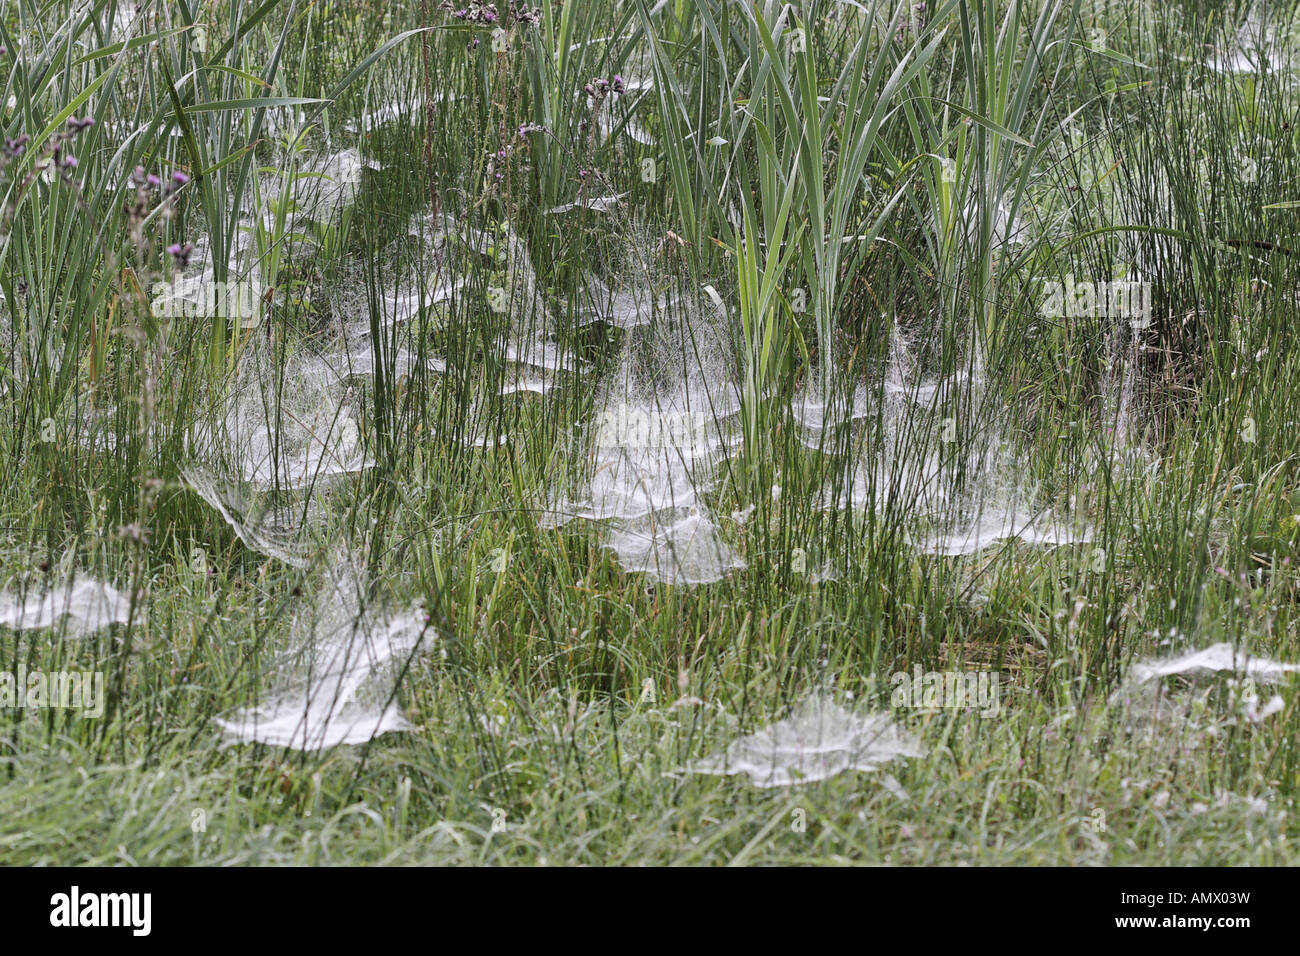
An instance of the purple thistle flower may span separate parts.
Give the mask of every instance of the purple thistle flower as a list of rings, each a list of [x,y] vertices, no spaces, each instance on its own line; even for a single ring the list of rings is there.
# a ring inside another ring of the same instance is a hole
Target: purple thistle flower
[[[540,8],[523,6],[518,7],[512,2],[512,7],[515,19],[518,23],[524,23],[535,26],[540,23],[541,16],[541,12]]]
[[[5,139],[5,153],[10,158],[16,158],[22,155],[25,151],[26,146],[30,141],[30,136],[23,134],[14,139]]]
[[[188,175],[182,172],[176,171],[178,172],[173,173],[172,180],[178,186],[184,186],[190,181]]]
[[[179,267],[184,268],[188,265],[189,259],[193,249],[193,245],[189,243],[181,244],[175,243],[167,247],[166,251],[174,260]]]

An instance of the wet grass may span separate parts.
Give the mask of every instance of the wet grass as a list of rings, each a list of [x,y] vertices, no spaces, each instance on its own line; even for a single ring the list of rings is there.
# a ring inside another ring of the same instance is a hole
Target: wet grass
[[[1300,777],[1296,678],[1250,689],[1224,674],[1133,685],[1132,661],[1228,642],[1250,654],[1297,662],[1296,209],[1295,5],[1275,5],[1280,64],[1259,74],[1219,74],[1206,62],[1247,16],[1245,6],[1057,2],[881,6],[869,17],[839,3],[540,2],[534,23],[473,24],[434,4],[151,3],[131,34],[103,32],[116,6],[13,2],[0,22],[4,138],[33,137],[0,173],[5,214],[0,232],[0,461],[0,592],[92,576],[129,594],[132,621],[79,639],[62,629],[0,630],[0,671],[103,671],[108,699],[102,719],[56,709],[0,709],[0,857],[15,863],[1284,863]],[[743,441],[696,490],[741,568],[691,587],[623,569],[602,521],[542,521],[559,496],[589,483],[591,427],[629,367],[653,371],[667,394],[685,374],[735,386]],[[224,743],[214,720],[264,700],[282,683],[294,623],[341,545],[368,570],[367,605],[422,608],[430,627],[392,696],[413,729],[323,751]],[[320,429],[336,436],[350,420],[371,467],[299,493],[273,484],[257,494],[308,513],[305,569],[256,552],[182,478],[194,459],[235,469],[239,453],[209,441],[238,385],[254,381],[273,436],[321,409],[294,373],[338,347],[341,322],[368,330],[376,371],[331,382]],[[779,790],[685,772],[692,763],[825,690],[858,710],[891,709],[924,752],[887,768]],[[172,243],[233,247],[270,188],[326,189],[309,162],[350,147],[383,167],[360,172],[354,199],[317,224],[274,208],[229,276],[259,269],[270,312],[252,329],[212,316],[159,320],[147,293],[177,270]],[[592,279],[650,281],[705,315],[718,294],[722,343],[679,315],[676,340],[577,320]],[[1004,539],[966,555],[926,553],[927,535],[962,525],[961,507],[1008,508],[1090,531],[1054,547]],[[999,713],[892,706],[890,676],[924,670],[996,669],[1002,676]],[[1151,282],[1151,320],[1045,314],[1043,282],[1128,279]],[[854,463],[884,462],[885,475],[933,458],[952,508],[926,483],[825,509],[822,490],[851,487]],[[500,346],[542,333],[583,362],[549,375],[546,394],[499,394],[518,371]],[[789,410],[812,390],[841,406],[860,387],[869,411],[810,440]],[[450,276],[466,286],[394,327],[383,296]],[[941,387],[932,406],[903,414],[884,391],[890,375]],[[127,183],[136,165],[178,185],[170,198]],[[1020,242],[1000,241],[998,204],[1025,226]],[[544,210],[625,192],[610,210]],[[619,76],[628,92],[587,95],[583,86]],[[1284,709],[1252,721],[1249,693]],[[65,168],[41,178],[55,135]],[[394,118],[368,128],[359,117],[387,106]]]

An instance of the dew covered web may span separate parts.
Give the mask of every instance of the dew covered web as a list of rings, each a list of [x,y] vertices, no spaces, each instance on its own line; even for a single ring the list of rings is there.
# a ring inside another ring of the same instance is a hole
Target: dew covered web
[[[129,622],[130,598],[110,585],[87,577],[50,586],[32,585],[26,588],[0,592],[0,626],[21,630],[53,628],[63,621],[65,635],[72,637],[85,637],[113,624],[125,625]]]
[[[1091,530],[1060,520],[1041,504],[1023,478],[1024,465],[1002,438],[1002,428],[1011,411],[991,404],[980,369],[960,370],[941,379],[922,378],[906,341],[895,326],[885,366],[851,391],[841,387],[827,400],[812,386],[794,399],[790,411],[804,445],[833,459],[832,472],[819,497],[820,508],[901,513],[912,529],[913,544],[919,553],[951,556],[972,554],[1000,541],[1014,538],[1028,544],[1053,545],[1090,540]]]
[[[369,602],[366,576],[359,557],[346,551],[335,554],[309,589],[312,599],[296,613],[288,633],[289,652],[264,703],[217,721],[229,743],[257,741],[264,744],[310,750],[365,742],[385,732],[411,729],[393,701],[397,680],[412,654],[427,649],[433,638],[421,609],[392,612]]]
[[[282,356],[278,362],[271,349],[255,339],[243,350],[235,377],[225,401],[199,427],[195,443],[199,459],[226,467],[232,476],[253,487],[296,489],[326,485],[372,466],[358,423],[358,394],[321,364],[298,356]]]
[[[337,286],[331,290],[331,305],[335,319],[334,336],[315,356],[316,365],[340,379],[374,376],[380,367],[393,379],[414,374],[418,370],[439,375],[447,370],[447,360],[433,351],[428,336],[443,326],[447,313],[466,288],[467,246],[458,240],[461,230],[444,218],[414,217],[403,234],[389,242],[376,257],[389,271],[375,288],[359,263],[349,261]]]
[[[534,272],[522,243],[508,227],[496,236],[462,228],[442,218],[417,218],[388,251],[399,267],[377,291],[354,273],[347,276],[332,307],[333,326],[306,347],[291,352],[276,350],[256,335],[246,343],[227,396],[197,429],[194,459],[181,472],[186,485],[220,515],[247,547],[304,570],[317,552],[311,539],[327,529],[320,496],[372,465],[360,428],[359,379],[374,375],[380,362],[389,376],[446,371],[447,361],[413,338],[442,322],[443,311],[463,289],[470,269],[492,263],[502,266],[503,290],[497,306],[504,323],[495,345],[500,360],[521,370],[502,391],[549,388],[547,377],[572,367],[572,358],[551,339],[555,320],[541,303]],[[409,727],[390,701],[397,674],[426,631],[423,612],[393,613],[367,604],[365,580],[358,556],[343,551],[334,555],[310,588],[311,602],[295,615],[287,637],[289,651],[264,703],[219,721],[228,743],[249,741],[306,750],[362,742],[379,734]]]
[[[328,367],[313,359],[289,358],[277,367],[266,344],[256,339],[246,347],[229,394],[199,421],[192,446],[194,458],[183,466],[180,474],[186,486],[219,515],[246,547],[297,568],[307,568],[312,551],[311,538],[322,517],[321,495],[372,464],[358,422],[358,394]]]
[[[920,744],[883,713],[856,714],[838,705],[829,695],[816,694],[799,703],[788,716],[756,732],[733,741],[723,751],[697,761],[688,768],[690,772],[715,775],[747,774],[755,786],[768,788],[820,781],[849,770],[874,771],[894,760],[923,756]]]
[[[1141,683],[1169,675],[1200,675],[1224,672],[1240,673],[1253,679],[1265,682],[1276,682],[1284,679],[1287,674],[1300,673],[1300,665],[1284,663],[1263,657],[1254,657],[1227,642],[1216,644],[1202,650],[1188,652],[1171,658],[1144,661],[1134,664],[1129,675],[1133,681]]]
[[[1150,756],[1155,764],[1183,759],[1191,749],[1210,748],[1216,751],[1224,746],[1226,735],[1262,725],[1286,710],[1287,702],[1275,687],[1300,672],[1300,665],[1253,654],[1244,647],[1222,642],[1202,648],[1132,662],[1108,700],[1106,734],[1118,726]],[[1265,799],[1222,794],[1219,803],[1250,801],[1253,812],[1268,809]],[[1059,720],[1063,723],[1073,716],[1065,713]],[[1171,643],[1178,635],[1174,632],[1164,643]]]
[[[298,568],[306,568],[311,552],[307,535],[322,517],[317,495],[372,466],[360,424],[360,396],[349,376],[374,373],[369,342],[358,350],[360,369],[347,364],[347,326],[335,331],[320,344],[322,355],[297,343],[291,347],[272,343],[282,338],[263,334],[263,324],[272,320],[263,310],[258,230],[276,228],[275,202],[287,197],[288,244],[302,243],[305,234],[294,230],[296,221],[332,222],[355,202],[363,170],[376,167],[355,149],[311,152],[298,160],[301,174],[287,183],[291,196],[280,196],[287,181],[278,175],[264,178],[259,209],[247,208],[230,237],[229,281],[249,282],[258,310],[240,316],[253,331],[247,333],[226,388],[200,415],[191,444],[191,460],[181,468],[182,481],[226,522],[247,547]],[[213,307],[219,303],[203,292],[213,282],[215,249],[207,236],[198,239],[183,278],[168,288],[174,317],[222,317]],[[173,301],[193,290],[193,300]]]
[[[882,360],[857,363],[857,371],[812,369],[791,402],[790,417],[800,442],[827,459],[829,475],[815,504],[823,510],[869,511],[898,518],[919,553],[946,556],[970,555],[1003,541],[1050,546],[1091,540],[1091,529],[1055,514],[1028,476],[1031,470],[1010,439],[1022,426],[1017,409],[1007,405],[989,378],[972,329],[964,329],[957,355],[948,357],[944,374],[925,371],[942,338],[943,320],[937,315],[915,318],[881,315],[871,334],[889,336]],[[972,190],[954,227],[968,249],[976,247],[985,226],[995,255],[1004,256],[1030,239],[1031,232],[1009,195],[985,195]],[[991,207],[984,223],[984,205]]]
[[[1172,657],[1139,661],[1132,665],[1123,684],[1112,695],[1112,703],[1131,704],[1135,699],[1145,704],[1141,709],[1145,717],[1154,714],[1158,717],[1172,705],[1163,693],[1162,678],[1179,677],[1189,682],[1227,674],[1240,702],[1242,714],[1250,723],[1259,723],[1265,718],[1284,709],[1286,703],[1280,695],[1274,694],[1266,701],[1261,702],[1255,690],[1255,684],[1276,684],[1283,681],[1291,674],[1300,673],[1300,665],[1251,655],[1244,649],[1223,641],[1200,650],[1188,651]]]
[[[583,317],[627,330],[615,370],[600,388],[592,420],[582,428],[582,481],[550,503],[542,522],[551,528],[577,520],[601,526],[604,546],[612,550],[623,568],[666,583],[697,584],[715,581],[745,563],[722,538],[702,494],[708,491],[720,462],[739,446],[737,373],[723,309],[703,293],[668,296],[650,287],[644,275],[631,274],[590,284],[585,292]]]
[[[257,190],[248,190],[233,225],[218,247],[209,234],[195,240],[187,265],[170,281],[150,290],[154,312],[175,317],[208,318],[220,315],[239,319],[244,328],[259,325],[264,318],[265,247],[274,240],[283,254],[300,246],[313,224],[327,226],[335,223],[356,204],[365,170],[380,170],[379,164],[354,149],[309,151],[286,163],[281,171],[262,175]]]
[[[1279,4],[1275,10],[1275,0],[1254,0],[1247,11],[1244,20],[1234,29],[1231,24],[1224,24],[1224,34],[1205,63],[1216,72],[1232,74],[1252,74],[1290,69],[1293,65],[1288,53],[1287,35],[1291,33],[1286,22],[1285,7]]]

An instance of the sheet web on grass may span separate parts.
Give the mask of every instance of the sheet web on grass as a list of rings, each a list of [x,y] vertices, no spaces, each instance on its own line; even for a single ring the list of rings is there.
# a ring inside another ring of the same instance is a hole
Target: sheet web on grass
[[[259,325],[264,319],[265,257],[258,255],[258,231],[273,239],[280,226],[277,205],[286,200],[282,251],[301,242],[305,224],[331,225],[357,202],[364,170],[378,170],[379,164],[352,148],[336,151],[318,150],[297,161],[297,167],[265,176],[259,193],[246,192],[237,218],[219,249],[207,234],[195,240],[188,264],[169,281],[151,289],[152,308],[161,316],[238,319],[244,327]]]
[[[717,775],[747,774],[755,786],[767,788],[826,780],[848,770],[874,771],[895,760],[923,755],[920,744],[896,725],[887,713],[857,715],[839,706],[826,694],[813,695],[798,704],[788,716],[756,732],[733,741],[725,750],[696,762],[687,769],[694,773]]]
[[[1023,478],[1024,464],[1001,436],[1012,410],[996,406],[979,371],[958,370],[941,379],[921,379],[904,337],[894,331],[885,367],[870,381],[846,394],[843,389],[827,400],[815,391],[804,392],[790,407],[805,445],[833,458],[837,470],[825,483],[820,498],[821,508],[887,511],[906,506],[905,520],[911,525],[914,547],[921,553],[948,556],[973,554],[1000,541],[1015,539],[1028,544],[1053,546],[1091,540],[1090,529],[1058,518],[1036,500]],[[851,425],[859,431],[856,439],[846,433]]]
[[[372,466],[358,422],[357,395],[337,377],[310,360],[293,356],[274,356],[256,339],[241,358],[241,367],[235,383],[217,414],[200,425],[198,438],[199,458],[226,465],[235,477],[256,487],[296,489],[324,485]]]
[[[1288,34],[1284,7],[1273,0],[1254,0],[1241,24],[1233,31],[1229,26],[1219,46],[1207,60],[1207,65],[1216,72],[1232,74],[1256,73],[1286,69],[1292,64],[1284,39]]]
[[[229,394],[196,428],[195,458],[182,467],[182,481],[224,520],[247,547],[298,568],[306,567],[311,554],[310,533],[322,511],[316,495],[372,466],[358,421],[357,395],[331,369],[311,359],[289,358],[278,373],[265,345],[255,339],[241,358],[241,369]]]
[[[317,750],[339,745],[364,743],[383,733],[412,729],[394,701],[399,675],[415,653],[428,650],[434,636],[421,609],[394,612],[369,602],[366,575],[356,554],[337,553],[310,588],[303,589],[312,596],[295,615],[289,630],[286,663],[263,703],[216,721],[228,743],[253,742],[302,750]]]
[[[1180,736],[1194,725],[1204,725],[1214,720],[1217,712],[1230,722],[1243,720],[1249,724],[1259,724],[1286,708],[1286,701],[1280,693],[1272,693],[1265,699],[1256,685],[1277,685],[1300,672],[1300,665],[1254,655],[1227,642],[1221,642],[1199,650],[1191,650],[1169,657],[1140,660],[1131,665],[1122,684],[1110,695],[1110,705],[1121,708],[1129,729],[1146,732],[1156,741],[1172,727],[1178,727]],[[1183,678],[1173,690],[1166,687],[1165,677]],[[1206,706],[1217,699],[1220,710]]]
[[[130,597],[110,585],[87,577],[50,586],[31,585],[24,589],[14,589],[0,592],[0,626],[18,630],[54,628],[62,623],[67,636],[81,638],[111,625],[126,625],[129,619]]]
[[[625,331],[647,325],[657,318],[668,319],[683,308],[680,291],[674,289],[673,274],[655,261],[670,240],[657,238],[647,225],[638,221],[623,223],[630,237],[628,244],[636,253],[613,257],[586,270],[579,284],[575,304],[575,326],[584,327],[599,323]]]
[[[603,524],[603,541],[624,568],[667,583],[700,584],[718,580],[731,570],[745,567],[743,561],[722,538],[701,493],[711,485],[717,465],[740,444],[735,420],[739,410],[737,379],[723,312],[704,296],[675,299],[675,308],[627,331],[617,369],[599,393],[585,448],[584,481],[569,497],[556,497],[542,523],[553,527],[578,519]]]
[[[1235,673],[1263,682],[1278,682],[1293,673],[1300,673],[1300,664],[1292,664],[1252,655],[1224,641],[1198,651],[1190,651],[1172,658],[1149,660],[1135,663],[1130,672],[1130,679],[1138,683],[1142,683],[1170,675],[1201,676],[1222,672]]]
[[[304,523],[296,521],[297,513],[287,505],[277,510],[269,506],[268,495],[239,481],[221,479],[199,463],[190,463],[181,470],[183,482],[221,517],[246,547],[296,568],[307,568],[310,556],[310,549],[302,534]]]
[[[413,219],[406,233],[392,240],[377,259],[390,272],[376,277],[380,285],[376,289],[358,264],[350,264],[330,294],[336,338],[318,352],[315,363],[340,378],[374,376],[380,364],[391,379],[412,375],[419,367],[437,375],[447,371],[446,359],[432,350],[431,336],[443,327],[448,313],[465,293],[471,264],[456,240],[457,229],[445,217]]]

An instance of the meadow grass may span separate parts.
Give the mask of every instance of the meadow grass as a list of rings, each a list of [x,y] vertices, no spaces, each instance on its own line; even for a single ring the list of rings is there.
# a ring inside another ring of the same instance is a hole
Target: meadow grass
[[[19,602],[69,578],[110,582],[125,598],[124,622],[97,629],[0,627],[0,670],[102,672],[105,713],[16,706],[0,709],[0,861],[16,864],[762,864],[1285,864],[1300,775],[1298,676],[1251,680],[1245,670],[1138,680],[1139,663],[1226,643],[1247,657],[1297,663],[1297,341],[1300,21],[1294,4],[1271,4],[1269,63],[1237,73],[1214,68],[1251,12],[1243,3],[1047,0],[925,4],[687,0],[475,5],[225,0],[128,3],[6,0],[0,22],[0,106],[6,146],[0,226],[0,593]],[[302,622],[334,610],[330,581],[347,568],[351,619],[417,614],[413,635],[369,709],[407,727],[355,743],[305,749],[225,736],[216,721],[300,691],[318,663]],[[691,772],[699,761],[820,694],[858,713],[889,711],[919,755],[786,788]],[[719,431],[728,450],[702,464],[678,446],[649,452],[672,501],[647,518],[601,509],[601,413],[629,405],[656,423],[678,420],[678,401]],[[899,705],[890,678],[916,669],[1000,674],[997,710]],[[261,315],[159,314],[157,287],[205,263],[207,282],[250,283]],[[1051,284],[1146,283],[1148,313],[1050,307]],[[633,289],[654,318],[586,322],[589,304],[611,289]],[[688,541],[672,528],[685,514],[712,529]],[[619,533],[651,542],[646,573]],[[996,535],[971,548],[962,536],[988,518]],[[229,521],[197,489],[212,474]]]

